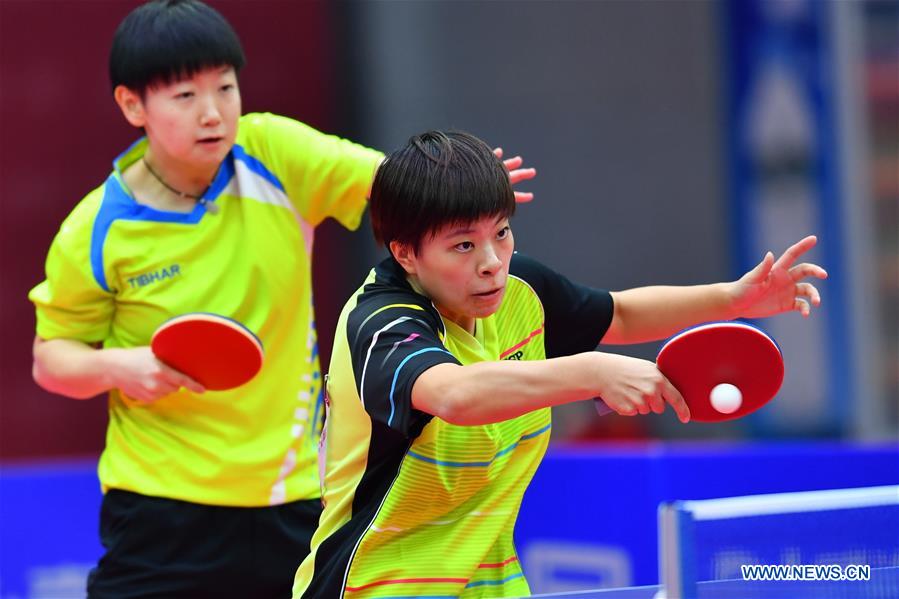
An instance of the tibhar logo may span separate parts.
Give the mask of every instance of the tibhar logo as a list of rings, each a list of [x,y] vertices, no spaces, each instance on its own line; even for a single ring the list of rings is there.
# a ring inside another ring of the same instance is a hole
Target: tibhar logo
[[[160,281],[181,275],[180,265],[174,264],[169,267],[153,272],[141,274],[127,279],[132,288],[141,287]]]

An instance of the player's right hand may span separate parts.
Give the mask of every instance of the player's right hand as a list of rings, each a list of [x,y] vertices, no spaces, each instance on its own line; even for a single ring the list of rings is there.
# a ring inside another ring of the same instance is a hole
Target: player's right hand
[[[646,360],[614,354],[596,352],[598,371],[598,394],[607,406],[620,415],[631,416],[638,414],[645,415],[651,412],[663,414],[666,403],[670,405],[682,422],[687,423],[690,418],[690,411],[681,394],[658,369],[655,363]]]
[[[124,349],[113,349],[107,350],[112,361],[112,386],[121,390],[126,396],[139,402],[149,404],[184,387],[195,393],[203,393],[205,390],[202,385],[190,377],[164,364],[156,358],[149,346]]]

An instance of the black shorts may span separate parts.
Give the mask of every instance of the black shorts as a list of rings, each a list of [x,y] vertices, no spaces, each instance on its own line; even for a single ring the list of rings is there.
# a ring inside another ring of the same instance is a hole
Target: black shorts
[[[129,598],[202,599],[207,597],[226,598],[290,598],[296,570],[309,551],[310,542],[322,509],[320,500],[299,501],[273,507],[247,508],[212,506],[147,496],[120,490],[110,490],[103,498],[100,522],[101,541],[106,551],[89,576],[87,586],[88,598]]]

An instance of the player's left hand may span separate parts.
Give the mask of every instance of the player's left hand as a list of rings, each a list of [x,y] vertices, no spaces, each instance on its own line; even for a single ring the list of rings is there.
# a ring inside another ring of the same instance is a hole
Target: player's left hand
[[[523,161],[522,156],[517,156],[502,161],[508,171],[511,184],[514,185],[520,182],[534,178],[537,171],[533,168],[521,168]],[[529,192],[523,192],[515,191],[514,196],[517,203],[529,202],[533,200],[534,194]],[[503,159],[503,152],[502,148],[495,148],[494,153],[499,159]]]
[[[732,284],[734,307],[737,317],[760,318],[795,310],[805,317],[810,315],[812,305],[817,307],[821,301],[820,293],[815,286],[802,280],[808,277],[824,279],[828,276],[826,271],[816,264],[804,263],[793,265],[796,260],[817,244],[816,236],[808,236],[787,249],[775,262],[773,252],[768,252],[760,263],[737,281]]]

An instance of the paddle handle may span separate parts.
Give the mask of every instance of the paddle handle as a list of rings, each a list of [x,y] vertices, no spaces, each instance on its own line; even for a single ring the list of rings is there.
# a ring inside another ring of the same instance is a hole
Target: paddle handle
[[[599,416],[604,416],[614,412],[602,399],[597,397],[593,399],[595,408]]]

